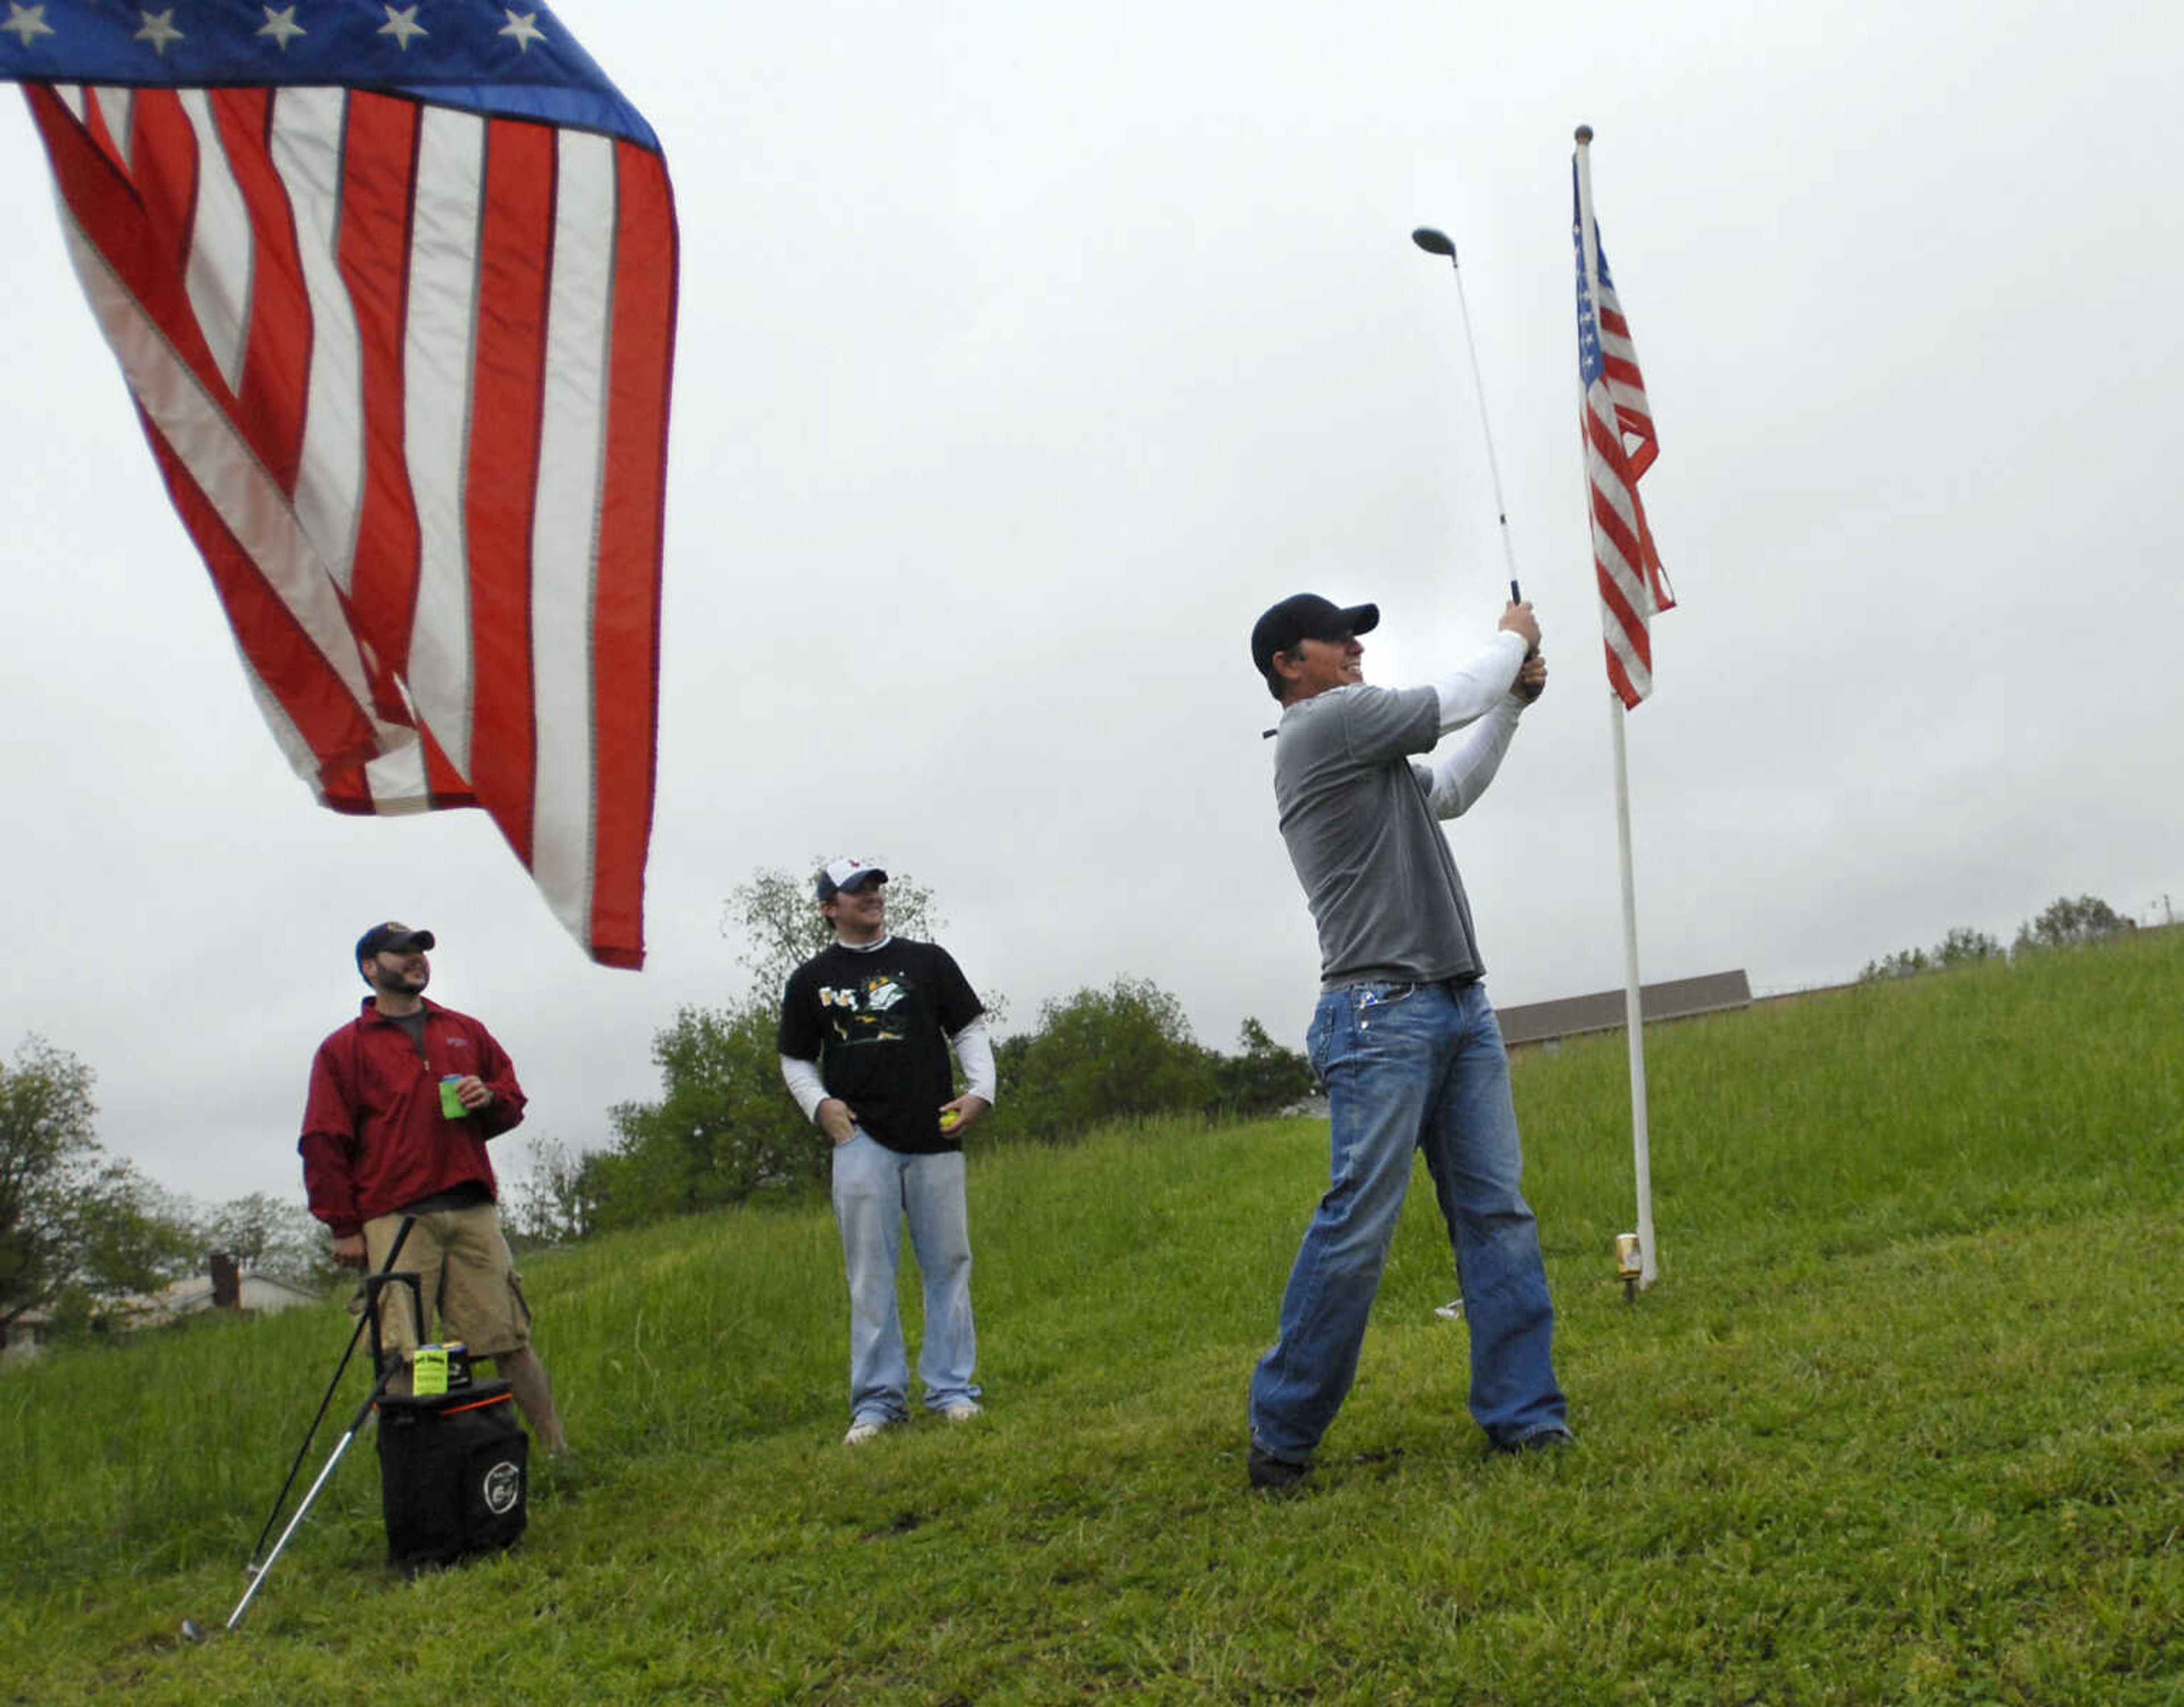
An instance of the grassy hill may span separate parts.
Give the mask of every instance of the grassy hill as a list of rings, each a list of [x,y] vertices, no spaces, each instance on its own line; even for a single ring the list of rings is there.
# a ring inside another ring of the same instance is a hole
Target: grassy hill
[[[1306,1498],[1268,1503],[1243,1490],[1243,1389],[1326,1165],[1323,1129],[1306,1121],[1107,1132],[1072,1148],[976,1154],[971,1180],[986,1420],[962,1428],[925,1421],[853,1453],[841,1448],[846,1342],[838,1246],[825,1212],[721,1215],[533,1259],[526,1276],[566,1416],[596,1475],[577,1496],[541,1498],[513,1554],[406,1582],[385,1570],[370,1441],[360,1440],[236,1634],[183,1646],[179,1620],[222,1621],[246,1584],[238,1568],[338,1355],[347,1321],[333,1309],[54,1357],[0,1381],[0,1700],[208,1702],[691,1702],[2178,1703],[2184,1691],[2184,1421],[2176,1259],[2184,1251],[2184,931],[1658,1028],[1648,1041],[1662,1283],[1633,1305],[1613,1281],[1613,1236],[1631,1221],[1624,1057],[1615,1037],[1519,1063],[1516,1093],[1561,1321],[1557,1356],[1580,1446],[1546,1462],[1492,1459],[1464,1413],[1464,1328],[1435,1318],[1452,1278],[1428,1189],[1412,1193],[1354,1393]]]

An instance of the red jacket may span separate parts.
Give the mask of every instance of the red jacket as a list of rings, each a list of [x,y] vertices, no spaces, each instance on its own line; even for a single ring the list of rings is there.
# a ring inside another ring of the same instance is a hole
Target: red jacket
[[[508,1056],[481,1023],[426,999],[425,1060],[399,1024],[378,1015],[375,998],[365,998],[359,1017],[326,1037],[315,1056],[299,1145],[309,1208],[337,1237],[357,1234],[365,1221],[473,1180],[497,1192],[485,1142],[519,1125],[526,1102]],[[448,1075],[476,1076],[493,1091],[493,1101],[459,1120],[440,1112],[438,1081]]]

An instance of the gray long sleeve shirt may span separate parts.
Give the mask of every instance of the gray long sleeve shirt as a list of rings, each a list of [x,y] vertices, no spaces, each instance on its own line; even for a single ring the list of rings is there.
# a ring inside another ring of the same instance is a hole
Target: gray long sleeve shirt
[[[1518,707],[1508,691],[1525,651],[1521,637],[1502,632],[1486,650],[1443,683],[1401,690],[1361,685],[1333,689],[1288,706],[1279,726],[1273,777],[1279,827],[1318,931],[1324,988],[1366,982],[1469,981],[1485,973],[1462,880],[1436,819],[1465,810],[1490,782],[1515,726]],[[1438,767],[1412,763],[1455,727],[1479,724],[1464,743]]]

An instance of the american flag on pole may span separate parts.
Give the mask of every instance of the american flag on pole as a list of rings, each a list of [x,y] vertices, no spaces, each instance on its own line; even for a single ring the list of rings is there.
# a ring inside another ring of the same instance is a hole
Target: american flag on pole
[[[0,78],[20,82],[48,153],[65,242],[95,314],[119,359],[166,487],[225,605],[252,687],[283,753],[331,809],[372,815],[479,805],[490,814],[563,923],[602,964],[642,965],[644,876],[653,806],[662,514],[677,264],[672,191],[655,135],[548,9],[465,0],[299,0],[280,6],[231,0],[0,0]]]
[[[1622,314],[1595,220],[1591,236],[1599,272],[1596,295],[1588,275],[1585,224],[1589,214],[1580,192],[1574,233],[1577,251],[1577,320],[1593,549],[1601,596],[1607,666],[1610,681],[1626,709],[1633,709],[1652,691],[1648,621],[1676,603],[1650,531],[1637,484],[1658,454],[1653,423],[1628,324]]]

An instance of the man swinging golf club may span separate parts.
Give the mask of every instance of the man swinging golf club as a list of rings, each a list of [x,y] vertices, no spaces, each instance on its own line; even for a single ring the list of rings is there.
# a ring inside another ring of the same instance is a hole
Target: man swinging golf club
[[[565,1455],[568,1448],[545,1369],[529,1346],[530,1313],[496,1215],[496,1181],[486,1145],[521,1121],[526,1099],[507,1054],[480,1022],[425,998],[435,935],[392,921],[374,925],[356,942],[355,964],[370,990],[358,1016],[325,1039],[314,1059],[299,1147],[310,1211],[331,1230],[334,1258],[350,1267],[380,1269],[405,1217],[412,1217],[400,1269],[418,1273],[425,1311],[437,1314],[444,1338],[465,1343],[473,1357],[491,1359],[549,1454]],[[379,1315],[382,1341],[390,1354],[412,1355],[416,1342],[406,1288],[387,1293]]]
[[[1520,1193],[1521,1154],[1504,1051],[1462,880],[1437,821],[1466,811],[1495,776],[1524,708],[1543,692],[1546,670],[1530,605],[1513,599],[1487,648],[1435,684],[1393,690],[1364,684],[1360,637],[1379,624],[1379,609],[1299,593],[1267,609],[1251,632],[1252,664],[1281,706],[1273,778],[1280,830],[1318,930],[1323,987],[1307,1037],[1307,1053],[1330,1098],[1332,1182],[1306,1232],[1281,1304],[1278,1341],[1257,1365],[1250,1387],[1250,1482],[1263,1492],[1294,1491],[1348,1391],[1417,1149],[1424,1151],[1455,1252],[1471,1334],[1470,1410],[1494,1446],[1511,1451],[1564,1444],[1570,1437],[1550,1356],[1553,1318],[1534,1215]],[[1418,761],[1458,728],[1468,732],[1429,764]]]

